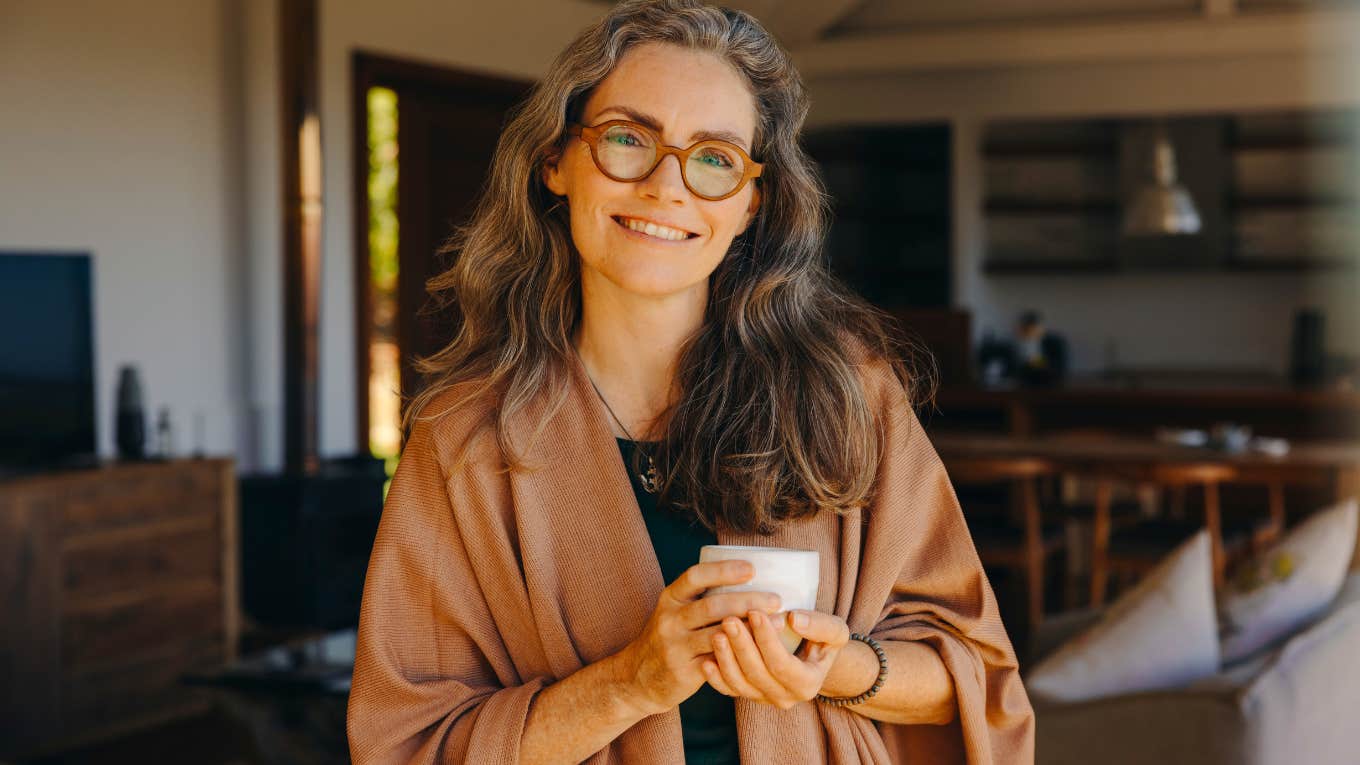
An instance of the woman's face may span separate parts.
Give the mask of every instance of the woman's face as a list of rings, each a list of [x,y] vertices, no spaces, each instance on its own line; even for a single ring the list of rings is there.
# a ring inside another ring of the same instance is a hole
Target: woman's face
[[[583,289],[617,289],[640,296],[665,297],[687,294],[706,299],[708,278],[722,260],[732,241],[751,221],[757,201],[754,183],[747,183],[739,193],[718,202],[694,196],[684,184],[677,157],[667,156],[649,177],[632,183],[610,180],[594,164],[588,146],[578,138],[570,138],[558,163],[544,166],[543,181],[553,193],[567,196],[573,240],[581,258]],[[584,104],[581,122],[589,127],[611,119],[637,120],[638,113],[655,122],[663,144],[685,148],[696,142],[695,134],[707,131],[732,133],[743,150],[751,154],[757,116],[754,101],[740,74],[717,55],[662,43],[646,43],[630,49]],[[664,225],[693,234],[687,239],[672,241],[629,230],[622,221],[630,218]]]

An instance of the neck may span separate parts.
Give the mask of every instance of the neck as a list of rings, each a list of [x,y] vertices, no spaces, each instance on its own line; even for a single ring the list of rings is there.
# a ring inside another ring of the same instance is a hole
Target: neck
[[[675,375],[681,347],[702,324],[707,295],[706,281],[695,289],[673,295],[653,297],[626,292],[610,284],[599,284],[603,277],[582,274],[582,319],[573,342],[587,371],[614,414],[623,424],[622,428],[610,418],[616,436],[652,441],[660,437],[658,416],[679,397],[675,385]]]

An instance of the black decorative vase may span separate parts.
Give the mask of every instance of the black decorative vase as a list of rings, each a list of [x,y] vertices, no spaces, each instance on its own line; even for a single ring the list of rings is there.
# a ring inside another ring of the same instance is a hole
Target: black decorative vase
[[[124,460],[145,460],[146,437],[145,418],[141,385],[136,368],[131,366],[123,366],[120,371],[117,395],[115,435],[118,457]]]
[[[1322,382],[1325,374],[1325,319],[1320,311],[1308,309],[1297,311],[1295,316],[1291,345],[1290,374],[1292,382],[1297,385],[1314,385]]]

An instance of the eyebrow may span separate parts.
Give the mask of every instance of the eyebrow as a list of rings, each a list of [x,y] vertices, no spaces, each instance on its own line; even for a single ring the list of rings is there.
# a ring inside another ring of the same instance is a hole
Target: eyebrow
[[[706,140],[721,140],[738,145],[749,152],[750,148],[747,144],[746,140],[734,132],[725,130],[701,130],[694,133],[690,138],[691,143]],[[598,112],[597,117],[611,111],[619,113],[660,133],[662,129],[659,120],[647,114],[627,106],[610,106]]]

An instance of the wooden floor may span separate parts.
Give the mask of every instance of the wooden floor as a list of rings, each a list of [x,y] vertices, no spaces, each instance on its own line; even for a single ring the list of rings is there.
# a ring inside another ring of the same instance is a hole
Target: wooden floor
[[[256,751],[248,731],[219,712],[215,711],[200,716],[182,719],[100,744],[77,750],[55,757],[23,761],[22,765],[149,765],[153,763],[207,765],[265,765],[265,761]]]
[[[249,729],[223,708],[215,708],[209,712],[168,722],[113,739],[53,756],[19,761],[13,765],[267,765],[271,762],[259,752]],[[295,639],[314,636],[319,633],[307,631],[261,629],[248,621],[239,645],[240,654],[245,655]],[[10,765],[10,761],[0,759],[0,765]]]

